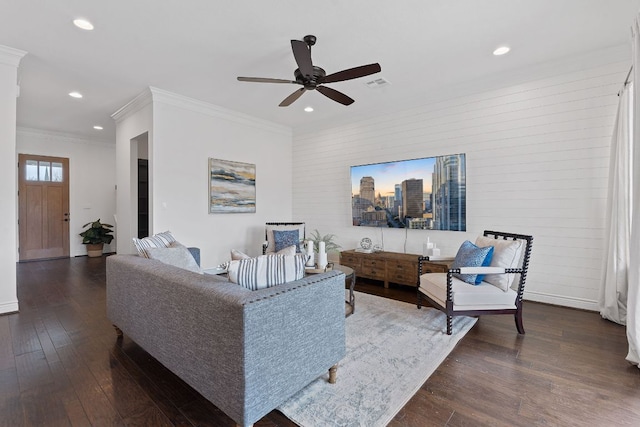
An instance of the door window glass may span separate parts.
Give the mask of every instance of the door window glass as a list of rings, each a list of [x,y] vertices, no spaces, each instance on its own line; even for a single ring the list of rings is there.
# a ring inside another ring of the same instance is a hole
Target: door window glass
[[[29,181],[38,181],[38,162],[34,160],[27,160],[26,163],[26,180]]]
[[[39,181],[51,181],[51,166],[50,162],[44,161],[40,161],[39,164]]]
[[[62,163],[55,162],[51,162],[51,181],[56,182],[62,182],[63,180],[63,168]]]
[[[26,160],[26,181],[57,182],[63,182],[64,174],[62,162],[55,162],[31,160]]]

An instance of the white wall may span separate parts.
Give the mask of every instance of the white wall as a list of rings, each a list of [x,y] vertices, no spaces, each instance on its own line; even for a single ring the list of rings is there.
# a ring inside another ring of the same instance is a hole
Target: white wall
[[[82,243],[82,239],[78,234],[83,230],[82,225],[100,218],[103,223],[114,224],[114,215],[116,211],[115,200],[116,196],[115,185],[115,144],[80,138],[68,135],[23,128],[19,128],[17,134],[17,147],[18,153],[69,158],[70,188],[69,200],[70,204],[70,256],[86,255],[86,247]],[[110,252],[115,251],[116,244],[115,240],[109,245],[105,245],[104,252]]]
[[[137,236],[137,169],[138,147],[136,139],[144,134],[142,139],[150,144],[153,137],[153,121],[152,117],[153,111],[151,103],[151,95],[150,91],[145,91],[133,100],[112,115],[116,122],[116,180],[117,184],[116,201],[116,252],[122,254],[136,253],[131,238]],[[149,193],[150,200],[153,194]]]
[[[182,244],[201,247],[202,267],[211,267],[230,259],[229,250],[237,249],[252,255],[261,254],[261,244],[264,239],[264,222],[292,220],[292,135],[290,129],[221,108],[213,105],[152,88],[152,133],[149,137],[150,201],[153,218],[151,223],[153,232],[170,230]],[[256,164],[256,213],[240,214],[208,214],[208,161],[209,157]],[[119,177],[122,166],[118,165],[119,190],[124,178]],[[126,144],[124,136],[117,144]],[[121,135],[120,123],[116,134]],[[128,119],[135,119],[135,114]]]
[[[444,100],[386,116],[333,128],[294,133],[294,186],[294,217],[306,221],[310,230],[317,228],[323,233],[335,233],[344,249],[355,248],[362,237],[369,236],[376,243],[384,243],[385,250],[420,254],[427,235],[441,247],[444,255],[454,255],[463,240],[472,240],[485,229],[534,235],[533,253],[525,299],[596,310],[601,276],[604,214],[606,199],[610,139],[617,106],[617,93],[630,66],[630,60],[620,60],[568,72],[559,71],[546,76],[503,88]],[[467,233],[408,230],[405,237],[405,230],[351,227],[349,166],[466,152],[467,180]]]
[[[21,58],[27,53],[0,45],[0,201],[0,233],[3,237],[0,241],[0,313],[6,313],[18,311],[19,307],[17,298],[16,279],[16,263],[17,259],[15,243],[17,238],[17,186],[16,123],[17,70]]]

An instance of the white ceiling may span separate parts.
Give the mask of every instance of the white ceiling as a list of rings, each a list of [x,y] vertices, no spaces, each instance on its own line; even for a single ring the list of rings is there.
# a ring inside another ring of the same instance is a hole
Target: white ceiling
[[[630,45],[630,27],[640,7],[640,0],[408,0],[397,2],[378,0],[329,0],[325,2],[241,0],[122,0],[100,1],[74,0],[5,0],[0,10],[0,44],[27,51],[19,70],[21,93],[18,103],[18,125],[113,141],[115,127],[110,115],[145,89],[152,86],[294,128],[401,110],[447,87],[497,76],[506,76],[533,65],[621,45]],[[327,85],[356,99],[353,105],[345,107],[315,92],[308,92],[288,108],[278,107],[278,103],[300,86],[238,82],[236,76],[250,76],[292,79],[296,67],[289,40],[300,39],[310,33],[319,38],[312,50],[313,62],[329,73],[378,61],[382,66],[380,75],[392,84],[374,90],[364,85],[366,78]],[[71,25],[76,17],[88,18],[96,27],[90,33]],[[503,57],[493,57],[492,50],[506,43],[513,51]],[[66,94],[75,90],[85,95],[81,100],[72,99]],[[307,105],[315,107],[314,113],[302,112]],[[91,129],[95,125],[105,126],[102,132]]]

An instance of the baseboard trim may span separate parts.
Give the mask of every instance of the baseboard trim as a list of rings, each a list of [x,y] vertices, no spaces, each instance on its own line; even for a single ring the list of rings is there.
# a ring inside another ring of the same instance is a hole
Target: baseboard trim
[[[556,295],[525,290],[524,296],[524,300],[532,301],[580,309],[599,312],[599,305],[597,301],[580,298]]]
[[[8,314],[15,313],[19,311],[18,301],[12,301],[10,302],[0,303],[0,315],[4,314]]]

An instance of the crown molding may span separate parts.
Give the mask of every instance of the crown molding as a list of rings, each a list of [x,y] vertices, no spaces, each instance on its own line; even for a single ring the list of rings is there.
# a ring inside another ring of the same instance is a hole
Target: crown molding
[[[92,139],[77,135],[49,130],[23,127],[17,127],[16,130],[17,135],[21,135],[33,137],[46,140],[62,141],[66,143],[70,143],[88,145],[86,144],[103,146],[115,148],[115,141],[109,141],[98,139]]]
[[[228,109],[202,101],[153,87],[149,87],[154,102],[162,103],[168,105],[219,118],[268,131],[283,134],[288,136],[292,136],[292,128],[277,124],[242,113]]]
[[[153,100],[151,88],[147,88],[133,99],[115,112],[110,116],[118,123],[134,114],[139,111],[143,108],[151,104]]]
[[[21,60],[28,52],[6,46],[0,44],[0,63],[11,66],[18,67]]]

